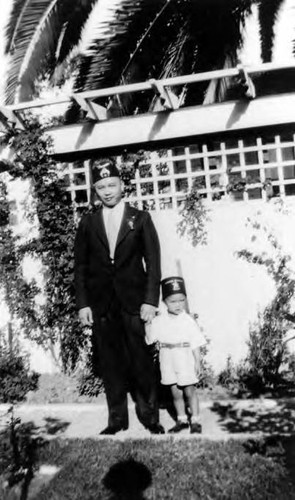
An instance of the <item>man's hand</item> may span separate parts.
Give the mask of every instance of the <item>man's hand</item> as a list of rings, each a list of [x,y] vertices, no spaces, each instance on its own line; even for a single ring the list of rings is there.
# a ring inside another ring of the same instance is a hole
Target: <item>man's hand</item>
[[[93,322],[93,318],[92,311],[90,307],[85,307],[81,309],[80,309],[78,314],[80,322],[83,327],[86,326],[92,326]]]
[[[154,318],[156,314],[156,307],[152,305],[148,304],[142,304],[140,311],[140,316],[141,320],[147,323],[150,323]]]

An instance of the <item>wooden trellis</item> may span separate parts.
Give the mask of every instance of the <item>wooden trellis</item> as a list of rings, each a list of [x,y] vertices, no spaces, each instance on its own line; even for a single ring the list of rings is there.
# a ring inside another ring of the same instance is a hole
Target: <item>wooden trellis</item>
[[[217,201],[228,198],[244,201],[253,200],[266,200],[271,196],[279,196],[283,197],[295,195],[295,128],[291,126],[289,132],[272,133],[268,131],[262,132],[258,135],[249,135],[221,140],[216,139],[203,141],[186,146],[179,146],[159,151],[155,150],[151,152],[147,161],[141,164],[137,170],[134,182],[134,191],[129,199],[140,208],[145,208],[158,210],[170,208],[176,208],[181,205],[185,196],[194,185],[197,189],[201,196],[209,201]],[[90,188],[89,161],[72,163],[66,166],[69,184],[68,189],[71,194],[71,199],[79,206],[86,205],[90,199]]]

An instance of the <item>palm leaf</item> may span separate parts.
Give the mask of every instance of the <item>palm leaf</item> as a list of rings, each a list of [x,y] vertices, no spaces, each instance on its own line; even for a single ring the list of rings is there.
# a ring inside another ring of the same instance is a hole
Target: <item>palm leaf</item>
[[[278,14],[285,0],[259,0],[258,4],[259,20],[259,28],[261,44],[261,55],[263,62],[267,62],[271,61],[272,57],[272,53],[274,38],[274,33],[275,23],[277,19]]]
[[[20,86],[20,100],[30,98],[34,91],[34,81],[45,71],[51,71],[56,62],[56,48],[60,46],[59,57],[62,50],[64,58],[80,35],[81,30],[78,26],[77,18],[84,24],[93,6],[95,0],[86,3],[82,0],[27,0],[23,1],[15,0],[10,19],[6,29],[6,51],[10,56],[6,93],[8,102],[12,102],[15,97],[17,87]],[[68,28],[66,24],[70,19],[70,26],[77,29],[76,33],[72,35],[67,43],[64,42],[64,36]],[[72,17],[74,11],[77,17],[74,24]]]
[[[79,0],[71,6],[71,9],[67,16],[64,29],[59,40],[58,52],[56,55],[56,59],[58,64],[63,62],[70,53],[73,48],[77,45],[80,39],[83,28],[86,22],[94,7],[98,0]]]
[[[125,82],[129,80],[129,73],[132,72],[132,82],[138,79],[131,68],[126,66],[132,57],[142,36],[146,32],[161,8],[167,3],[167,0],[140,0],[136,2],[132,0],[123,0],[119,8],[115,10],[113,19],[109,24],[105,33],[91,42],[87,52],[89,53],[81,59],[81,71],[87,66],[89,70],[86,78],[82,78],[78,77],[76,87],[78,91],[82,80],[83,82],[83,88],[87,90],[112,85],[121,81]],[[126,72],[122,71],[126,68]]]
[[[54,22],[57,23],[57,12],[59,4],[59,0],[26,0],[20,10],[20,1],[15,3],[10,21],[7,28],[7,37],[6,52],[11,56],[9,64],[7,83],[7,102],[13,101],[16,89],[32,55],[37,43],[40,52],[41,45],[45,42],[46,48],[46,54],[49,49],[53,50],[54,42],[54,33],[57,33],[57,26],[54,30]],[[27,82],[28,86],[33,87],[33,81],[37,72],[37,67],[31,67],[32,71],[32,75],[31,82]],[[43,40],[46,36],[47,40]]]
[[[222,68],[227,60],[236,60],[233,56],[242,43],[241,28],[250,10],[253,0],[170,0],[165,2],[142,0],[135,3],[125,0],[116,12],[114,21],[110,24],[107,38],[94,40],[90,49],[91,54],[81,59],[80,75],[76,82],[77,90],[82,88],[91,89],[161,77],[191,73],[197,71],[206,71],[217,67]],[[191,86],[187,96],[188,102],[202,102],[207,84]],[[144,111],[149,107],[150,99],[145,100],[138,94],[133,100],[129,112],[138,108]]]

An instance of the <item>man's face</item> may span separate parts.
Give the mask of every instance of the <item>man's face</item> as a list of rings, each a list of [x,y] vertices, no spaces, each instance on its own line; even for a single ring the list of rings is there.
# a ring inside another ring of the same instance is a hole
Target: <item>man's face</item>
[[[96,182],[94,186],[96,193],[103,204],[104,205],[111,208],[118,204],[122,197],[122,184],[121,180],[117,177],[107,177],[109,178],[102,179]]]

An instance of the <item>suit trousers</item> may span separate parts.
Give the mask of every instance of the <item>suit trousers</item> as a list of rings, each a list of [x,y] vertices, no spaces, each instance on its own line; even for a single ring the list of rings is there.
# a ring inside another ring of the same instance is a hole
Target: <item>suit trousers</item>
[[[97,316],[94,310],[94,346],[97,350],[101,373],[105,389],[109,413],[108,425],[113,426],[128,427],[128,413],[127,394],[130,393],[134,401],[138,418],[145,427],[155,424],[159,421],[159,411],[158,406],[156,373],[152,355],[145,341],[145,333],[144,324],[141,320],[139,315],[133,315],[123,310],[117,298],[114,297],[107,312],[104,316]]]

